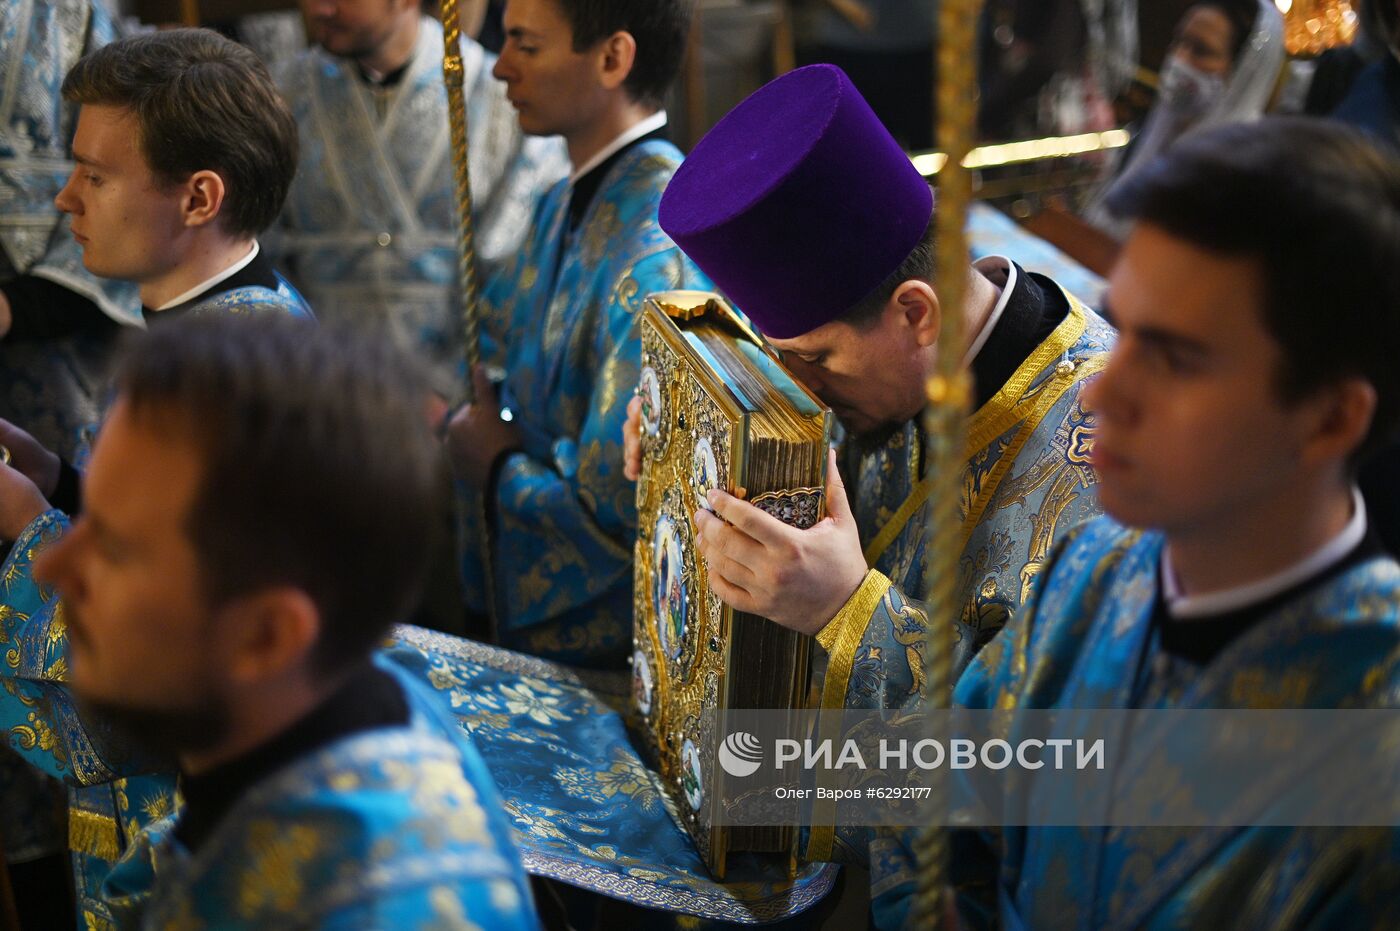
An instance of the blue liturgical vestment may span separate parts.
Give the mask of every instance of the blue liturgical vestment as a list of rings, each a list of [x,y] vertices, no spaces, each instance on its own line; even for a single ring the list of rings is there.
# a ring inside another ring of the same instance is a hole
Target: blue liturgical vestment
[[[1114,337],[1112,327],[1050,280],[1015,266],[998,273],[991,258],[977,265],[984,275],[1004,274],[1005,321],[1035,316],[1034,308],[1068,307],[1051,332],[1029,351],[1014,350],[1019,362],[1000,385],[978,389],[985,399],[968,423],[960,505],[959,616],[954,620],[958,641],[949,645],[957,672],[1019,612],[1056,539],[1097,512],[1090,456],[1094,421],[1080,403],[1085,383],[1104,366]],[[925,441],[918,424],[911,421],[874,451],[846,445],[842,469],[870,571],[841,611],[816,636],[825,653],[819,707],[828,710],[915,710],[920,702],[926,622],[924,577],[930,515],[929,484],[921,465]],[[840,819],[835,801],[816,802],[804,850],[807,860],[855,863],[870,869],[872,898],[910,879],[907,861],[888,862],[887,851],[894,835],[858,825],[835,826]],[[1003,324],[998,324],[983,351],[998,343]]]
[[[472,745],[427,686],[391,663],[379,663],[405,693],[409,722],[350,734],[299,758],[252,785],[193,855],[171,833],[182,807],[169,776],[117,778],[144,771],[143,761],[127,752],[101,728],[79,718],[67,688],[67,634],[61,603],[42,587],[31,586],[31,598],[8,607],[0,627],[12,651],[0,694],[0,715],[18,751],[39,769],[75,784],[101,789],[118,800],[120,852],[115,865],[96,856],[85,859],[87,887],[79,889],[82,924],[90,928],[323,927],[424,929],[442,927],[535,928],[536,922],[529,890],[491,779]],[[22,538],[4,569],[4,579],[21,570],[67,526],[61,514],[50,510]],[[92,827],[91,821],[76,820],[75,834]]]
[[[570,229],[571,184],[560,182],[538,205],[527,244],[511,266],[490,284],[484,295],[491,354],[507,371],[501,395],[523,437],[523,448],[500,463],[491,495],[494,595],[499,640],[508,647],[577,664],[620,666],[630,651],[632,628],[632,545],[636,527],[635,488],[623,475],[621,439],[627,408],[640,374],[639,310],[648,294],[673,288],[707,288],[707,282],[657,225],[659,198],[682,158],[673,144],[647,138],[624,150],[610,165],[575,229]],[[464,532],[464,585],[469,607],[484,612],[487,603],[475,526]]]
[[[354,64],[313,47],[277,68],[278,84],[297,121],[301,146],[299,167],[278,224],[267,235],[267,248],[326,321],[381,330],[411,355],[431,365],[434,386],[447,398],[460,398],[463,351],[462,303],[458,282],[458,220],[446,96],[442,78],[443,32],[437,20],[423,17],[415,49],[399,80],[379,88],[358,75]],[[496,58],[468,38],[462,42],[475,245],[479,273],[486,282],[522,247],[537,199],[567,172],[567,159],[561,139],[523,136],[502,84],[490,75]]]
[[[1135,533],[1101,517],[1072,533],[1053,553],[1033,596],[1000,637],[979,654],[958,682],[953,701],[969,709],[1396,709],[1400,690],[1400,566],[1383,554],[1365,558],[1281,601],[1190,675],[1182,675],[1168,659],[1153,615],[1158,606],[1163,538],[1158,533]],[[1395,883],[1400,871],[1400,831],[1392,827],[1247,827],[1155,828],[1004,827],[997,836],[961,834],[955,840],[954,874],[963,918],[972,926],[1165,929],[1218,927],[1299,928],[1395,927],[1400,915]],[[906,881],[888,889],[875,911],[883,927],[899,927],[906,919],[913,874],[905,872]],[[887,849],[892,874],[908,868],[908,847]],[[1145,748],[1146,773],[1171,762]],[[993,851],[993,859],[975,855],[977,848]]]
[[[1095,314],[1070,297],[1068,314],[970,419],[966,444],[969,462],[962,477],[959,645],[959,666],[1002,628],[1023,602],[1056,537],[1098,511],[1091,491],[1095,478],[1089,462],[1094,422],[1079,400],[1085,384],[1106,362],[1114,331]],[[916,602],[924,596],[924,567],[930,504],[920,465],[924,441],[916,424],[909,423],[880,448],[863,454],[847,449],[845,475],[870,570],[863,584],[818,637],[828,656],[822,699],[824,709],[894,709],[918,698],[925,615]],[[1043,292],[1054,296],[1054,283],[1038,278]],[[824,853],[818,836],[813,853]]]
[[[500,790],[527,871],[647,908],[735,923],[766,923],[800,914],[821,900],[833,886],[837,868],[819,863],[788,877],[784,864],[731,854],[724,882],[713,880],[681,823],[676,801],[634,748],[622,719],[631,697],[631,679],[623,674],[575,670],[545,660],[420,628],[399,627],[386,656],[430,686],[476,744]]]

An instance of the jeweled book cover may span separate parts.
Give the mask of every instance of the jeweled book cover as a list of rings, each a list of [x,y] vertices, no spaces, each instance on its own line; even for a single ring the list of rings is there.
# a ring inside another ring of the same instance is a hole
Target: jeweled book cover
[[[762,618],[733,611],[710,590],[705,565],[695,546],[692,514],[708,506],[705,493],[713,487],[740,495],[779,519],[805,529],[825,516],[824,492],[832,413],[788,371],[744,320],[715,293],[678,291],[650,295],[642,319],[642,468],[637,490],[639,530],[635,553],[633,699],[643,738],[702,857],[716,877],[723,878],[728,853],[749,851],[796,856],[796,829],[713,826],[726,797],[726,773],[717,765],[718,735],[703,710],[801,708],[809,690],[809,639]]]

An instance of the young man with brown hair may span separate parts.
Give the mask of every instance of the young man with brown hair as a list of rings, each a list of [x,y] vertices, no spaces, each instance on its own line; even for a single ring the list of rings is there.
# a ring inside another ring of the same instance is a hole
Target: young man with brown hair
[[[1107,368],[1087,393],[1100,430],[1093,455],[1105,517],[1085,525],[1052,553],[1029,604],[969,668],[957,685],[954,703],[966,709],[1021,712],[1109,709],[1143,712],[1112,750],[1122,761],[1159,761],[1160,790],[1178,813],[1210,811],[1211,794],[1179,747],[1209,747],[1206,715],[1160,728],[1152,712],[1248,709],[1267,730],[1267,711],[1350,709],[1394,714],[1400,694],[1400,566],[1382,551],[1356,483],[1357,469],[1400,430],[1400,236],[1400,167],[1356,132],[1319,121],[1274,119],[1220,128],[1183,141],[1123,191],[1119,205],[1137,221],[1111,278],[1108,299],[1121,330]],[[1156,827],[1125,819],[1115,827],[1006,826],[994,832],[961,835],[954,867],[964,916],[974,926],[1185,928],[1229,926],[1281,928],[1395,927],[1399,917],[1400,835],[1393,820],[1288,820],[1318,801],[1311,747],[1293,744],[1298,768],[1234,806],[1221,826]],[[1395,744],[1378,734],[1373,745],[1346,747],[1358,764],[1347,776],[1393,800]],[[913,886],[912,857],[886,857],[885,901],[876,903],[887,927],[902,925]],[[1120,797],[1105,801],[1104,812],[1122,810]]]
[[[642,356],[636,316],[647,293],[706,284],[704,279],[656,223],[662,193],[682,158],[665,136],[666,115],[661,102],[678,71],[690,18],[690,0],[509,0],[505,14],[507,41],[495,68],[527,134],[562,134],[574,170],[539,202],[525,247],[484,292],[488,333],[507,374],[499,390],[478,371],[477,400],[450,423],[448,444],[457,473],[471,493],[486,496],[494,586],[487,586],[477,546],[481,528],[465,528],[464,585],[470,611],[487,613],[486,593],[494,588],[498,640],[505,646],[575,664],[620,668],[631,653],[632,545],[636,522],[634,491],[622,473],[621,429]],[[499,416],[502,403],[512,412],[509,423]]]

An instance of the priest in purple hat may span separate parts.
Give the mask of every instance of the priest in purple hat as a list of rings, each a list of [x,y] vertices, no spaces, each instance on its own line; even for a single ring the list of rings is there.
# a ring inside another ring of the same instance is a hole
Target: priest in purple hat
[[[1086,380],[1102,367],[1113,339],[1112,327],[1053,282],[1001,257],[983,258],[968,270],[967,345],[939,345],[942,304],[934,272],[933,193],[842,71],[820,64],[792,72],[763,87],[724,118],[695,148],[668,186],[660,206],[660,225],[781,353],[785,363],[837,413],[847,436],[829,471],[826,519],[808,531],[793,529],[724,491],[710,492],[712,509],[694,516],[712,587],[732,606],[816,637],[827,654],[822,703],[827,708],[899,708],[917,701],[922,674],[924,549],[931,512],[919,415],[925,404],[924,386],[939,351],[958,352],[975,377],[975,396],[964,477],[958,669],[1017,612],[1056,538],[1095,513],[1089,452],[1094,424],[1079,402]],[[828,830],[813,829],[808,858],[865,860],[870,837]],[[640,405],[636,403],[626,431],[630,472],[636,472]]]

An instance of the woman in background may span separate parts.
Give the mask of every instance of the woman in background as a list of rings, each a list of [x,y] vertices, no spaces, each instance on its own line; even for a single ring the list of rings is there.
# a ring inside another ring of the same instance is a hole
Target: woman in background
[[[1263,115],[1276,88],[1285,57],[1283,19],[1272,0],[1206,0],[1189,8],[1179,23],[1160,75],[1158,98],[1135,137],[1086,211],[1085,219],[1115,240],[1122,241],[1130,224],[1113,214],[1106,203],[1116,188],[1190,132],[1222,124],[1254,121]]]

